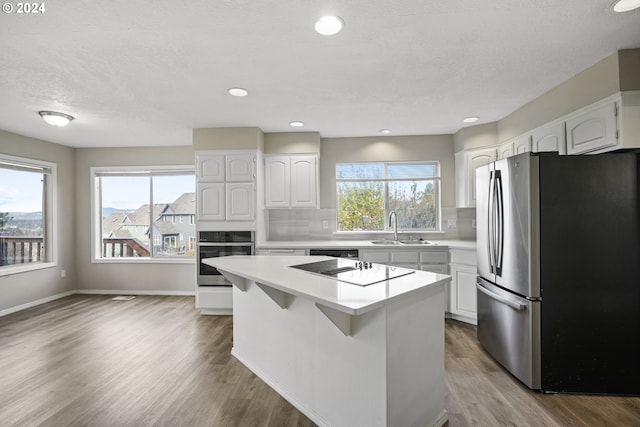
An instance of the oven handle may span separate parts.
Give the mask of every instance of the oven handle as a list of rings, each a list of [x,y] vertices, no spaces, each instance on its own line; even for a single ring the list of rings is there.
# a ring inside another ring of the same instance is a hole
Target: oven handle
[[[228,243],[222,242],[198,242],[197,244],[198,246],[207,247],[214,247],[233,246],[252,246],[254,242],[226,242]]]

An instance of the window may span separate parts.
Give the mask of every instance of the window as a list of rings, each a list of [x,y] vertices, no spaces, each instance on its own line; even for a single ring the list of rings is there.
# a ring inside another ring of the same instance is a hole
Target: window
[[[397,215],[398,229],[418,231],[439,231],[440,203],[440,170],[438,162],[395,162],[393,163],[352,163],[336,165],[337,209],[337,217],[338,231],[382,231],[388,229],[388,216],[394,210]]]
[[[55,262],[54,241],[56,226],[54,218],[55,206],[56,164],[5,155],[0,155],[0,275],[24,271],[51,266]]]
[[[195,254],[195,224],[176,220],[176,216],[195,215],[195,176],[193,167],[185,167],[133,168],[92,168],[94,211],[94,259],[107,261],[151,260],[149,259],[168,260],[193,259]]]

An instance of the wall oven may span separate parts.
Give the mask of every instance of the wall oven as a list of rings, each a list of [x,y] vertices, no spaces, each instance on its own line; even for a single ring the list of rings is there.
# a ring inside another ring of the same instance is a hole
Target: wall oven
[[[255,236],[253,231],[201,231],[198,233],[197,256],[198,261],[197,268],[197,282],[198,286],[231,286],[231,283],[227,281],[217,269],[203,263],[202,260],[215,257],[237,255],[253,255],[255,252]]]

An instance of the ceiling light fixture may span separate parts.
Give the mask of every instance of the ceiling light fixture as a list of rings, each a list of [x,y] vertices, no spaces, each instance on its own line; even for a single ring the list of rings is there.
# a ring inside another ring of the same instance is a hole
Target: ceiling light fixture
[[[228,89],[228,93],[233,96],[239,97],[243,97],[248,95],[248,91],[245,89],[237,87],[233,87],[233,88]]]
[[[616,12],[627,12],[636,9],[640,7],[640,0],[619,0],[614,4],[613,9]]]
[[[380,129],[378,132],[382,134],[387,135],[391,133],[391,130],[389,129]]]
[[[343,27],[344,21],[340,17],[334,16],[323,16],[317,21],[315,25],[315,29],[319,34],[326,35],[333,35],[339,33]]]
[[[295,127],[303,127],[304,125],[304,123],[300,121],[292,121],[291,123],[290,121],[290,126]]]
[[[475,116],[473,117],[469,117],[462,119],[463,123],[471,123],[475,122],[479,120],[479,117],[475,117]]]
[[[43,118],[44,121],[50,125],[61,127],[67,126],[74,118],[73,116],[66,114],[58,112],[50,111],[39,111],[39,115]]]

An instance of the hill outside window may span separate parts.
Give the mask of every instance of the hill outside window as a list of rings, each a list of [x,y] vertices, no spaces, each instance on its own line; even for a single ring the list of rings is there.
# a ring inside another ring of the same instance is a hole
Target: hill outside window
[[[398,229],[409,231],[439,231],[440,217],[440,169],[439,162],[401,162],[341,163],[336,165],[337,209],[337,231],[354,232],[372,232],[388,230],[388,219],[390,212],[395,211],[397,215]]]
[[[194,259],[196,248],[195,211],[195,175],[193,167],[187,166],[177,167],[111,168],[92,168],[93,184],[93,196],[94,238],[93,248],[95,260],[117,262],[149,260],[177,261]]]

